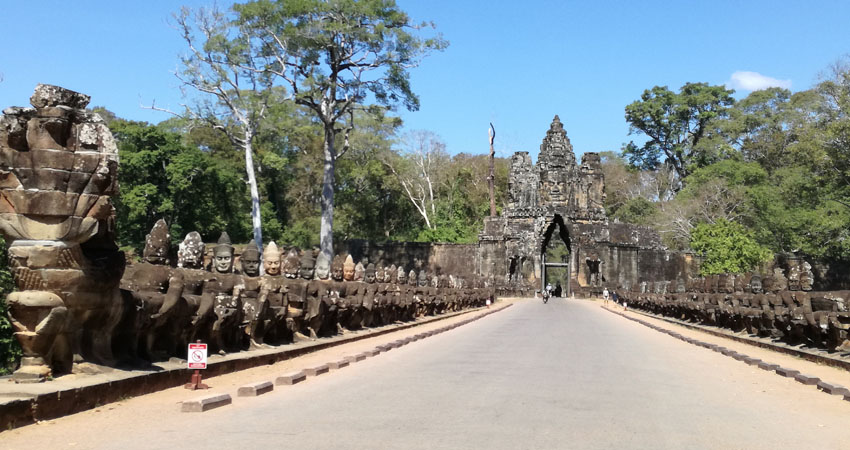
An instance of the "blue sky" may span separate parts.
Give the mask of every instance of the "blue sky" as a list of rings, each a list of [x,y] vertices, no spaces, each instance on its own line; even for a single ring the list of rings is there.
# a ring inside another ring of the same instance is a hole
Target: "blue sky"
[[[412,70],[412,86],[422,100],[419,112],[399,111],[408,129],[428,129],[442,136],[450,152],[487,153],[487,124],[492,121],[497,129],[496,150],[503,157],[521,149],[535,154],[553,116],[558,113],[577,152],[615,150],[630,139],[623,109],[649,87],[662,84],[676,90],[685,82],[736,83],[739,97],[760,86],[779,83],[796,91],[810,88],[827,66],[850,51],[850,1],[563,1],[529,0],[525,1],[399,0],[399,5],[415,19],[434,21],[451,46],[424,59],[421,66]],[[159,122],[168,116],[139,107],[156,99],[157,104],[177,108],[180,102],[179,84],[172,73],[184,48],[177,32],[168,25],[168,17],[182,5],[197,6],[212,4],[203,0],[126,2],[85,0],[73,2],[49,0],[28,2],[0,0],[0,26],[4,43],[0,56],[0,107],[26,105],[36,83],[56,84],[92,95],[92,105],[103,105],[123,118]]]

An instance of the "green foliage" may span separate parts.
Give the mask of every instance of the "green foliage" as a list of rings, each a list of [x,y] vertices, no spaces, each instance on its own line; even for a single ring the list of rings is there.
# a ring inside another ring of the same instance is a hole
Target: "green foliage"
[[[119,245],[135,248],[140,253],[144,246],[145,236],[160,217],[169,224],[173,240],[178,241],[189,231],[197,231],[207,240],[214,240],[221,231],[227,230],[236,243],[250,239],[251,233],[247,194],[239,167],[227,161],[218,160],[209,153],[182,143],[182,135],[143,123],[114,120],[111,128],[118,141],[120,161],[119,180],[121,196],[116,199],[117,225]]]
[[[711,86],[705,83],[686,83],[677,94],[665,87],[656,86],[641,95],[641,99],[630,104],[625,109],[625,116],[632,133],[636,132],[647,135],[648,139],[641,147],[632,142],[626,145],[623,154],[633,166],[653,170],[662,162],[673,168],[681,180],[687,177],[694,169],[710,164],[723,156],[716,149],[701,145],[713,122],[727,114],[727,108],[734,103],[732,91],[720,86]]]
[[[722,219],[712,224],[702,223],[697,225],[691,236],[691,249],[705,256],[701,268],[701,275],[707,275],[726,273],[741,273],[752,270],[762,263],[772,258],[772,252],[755,241],[742,225]]]
[[[14,290],[14,282],[6,262],[8,261],[5,242],[0,237],[0,375],[7,374],[14,370],[17,366],[22,354],[19,344],[13,334],[14,331],[10,321],[6,301],[6,295]]]
[[[643,197],[635,197],[625,201],[624,203],[611,213],[609,217],[624,223],[630,223],[640,225],[648,225],[652,224],[658,209],[657,205]]]

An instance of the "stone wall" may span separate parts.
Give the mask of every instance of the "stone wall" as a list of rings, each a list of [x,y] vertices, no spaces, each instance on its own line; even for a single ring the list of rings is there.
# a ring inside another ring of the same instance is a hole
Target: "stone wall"
[[[337,254],[351,254],[355,261],[367,260],[376,264],[403,266],[408,270],[413,269],[417,271],[423,269],[432,274],[451,274],[469,279],[478,276],[478,244],[470,244],[425,243],[407,242],[394,242],[376,243],[364,240],[349,240],[338,244]]]

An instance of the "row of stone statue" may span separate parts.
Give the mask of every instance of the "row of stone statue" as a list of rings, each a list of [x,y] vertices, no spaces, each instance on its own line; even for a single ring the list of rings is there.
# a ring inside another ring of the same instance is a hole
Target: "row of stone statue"
[[[120,334],[113,339],[113,348],[122,349],[117,356],[123,359],[155,360],[184,354],[187,343],[200,339],[211,344],[213,351],[228,352],[332,335],[362,328],[378,326],[483,305],[492,294],[477,278],[471,282],[447,275],[430,276],[426,270],[408,271],[403,267],[355,264],[351,256],[338,255],[332,262],[330,280],[315,279],[315,256],[313,252],[290,249],[284,256],[273,242],[267,245],[261,258],[257,244],[249,244],[240,254],[238,267],[234,267],[234,248],[225,232],[214,247],[209,268],[203,268],[205,246],[197,232],[189,233],[179,247],[177,268],[171,267],[168,260],[170,240],[165,222],[159,221],[148,236],[142,262],[128,266],[121,282],[122,297],[125,305]],[[261,259],[265,274],[260,274]]]
[[[848,306],[850,291],[811,292],[809,283],[802,283],[798,289],[791,289],[793,285],[788,283],[778,268],[772,276],[762,277],[757,274],[711,276],[688,281],[643,283],[636,289],[619,291],[619,298],[631,307],[683,320],[726,328],[739,332],[777,339],[792,345],[802,344],[831,351],[843,351],[849,349],[850,312]],[[676,292],[667,292],[666,288],[675,282]]]

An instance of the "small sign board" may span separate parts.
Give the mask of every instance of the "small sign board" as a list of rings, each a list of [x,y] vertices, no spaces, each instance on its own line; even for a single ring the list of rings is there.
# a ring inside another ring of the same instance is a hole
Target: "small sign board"
[[[207,369],[207,343],[190,343],[188,346],[188,355],[187,360],[189,369]]]

